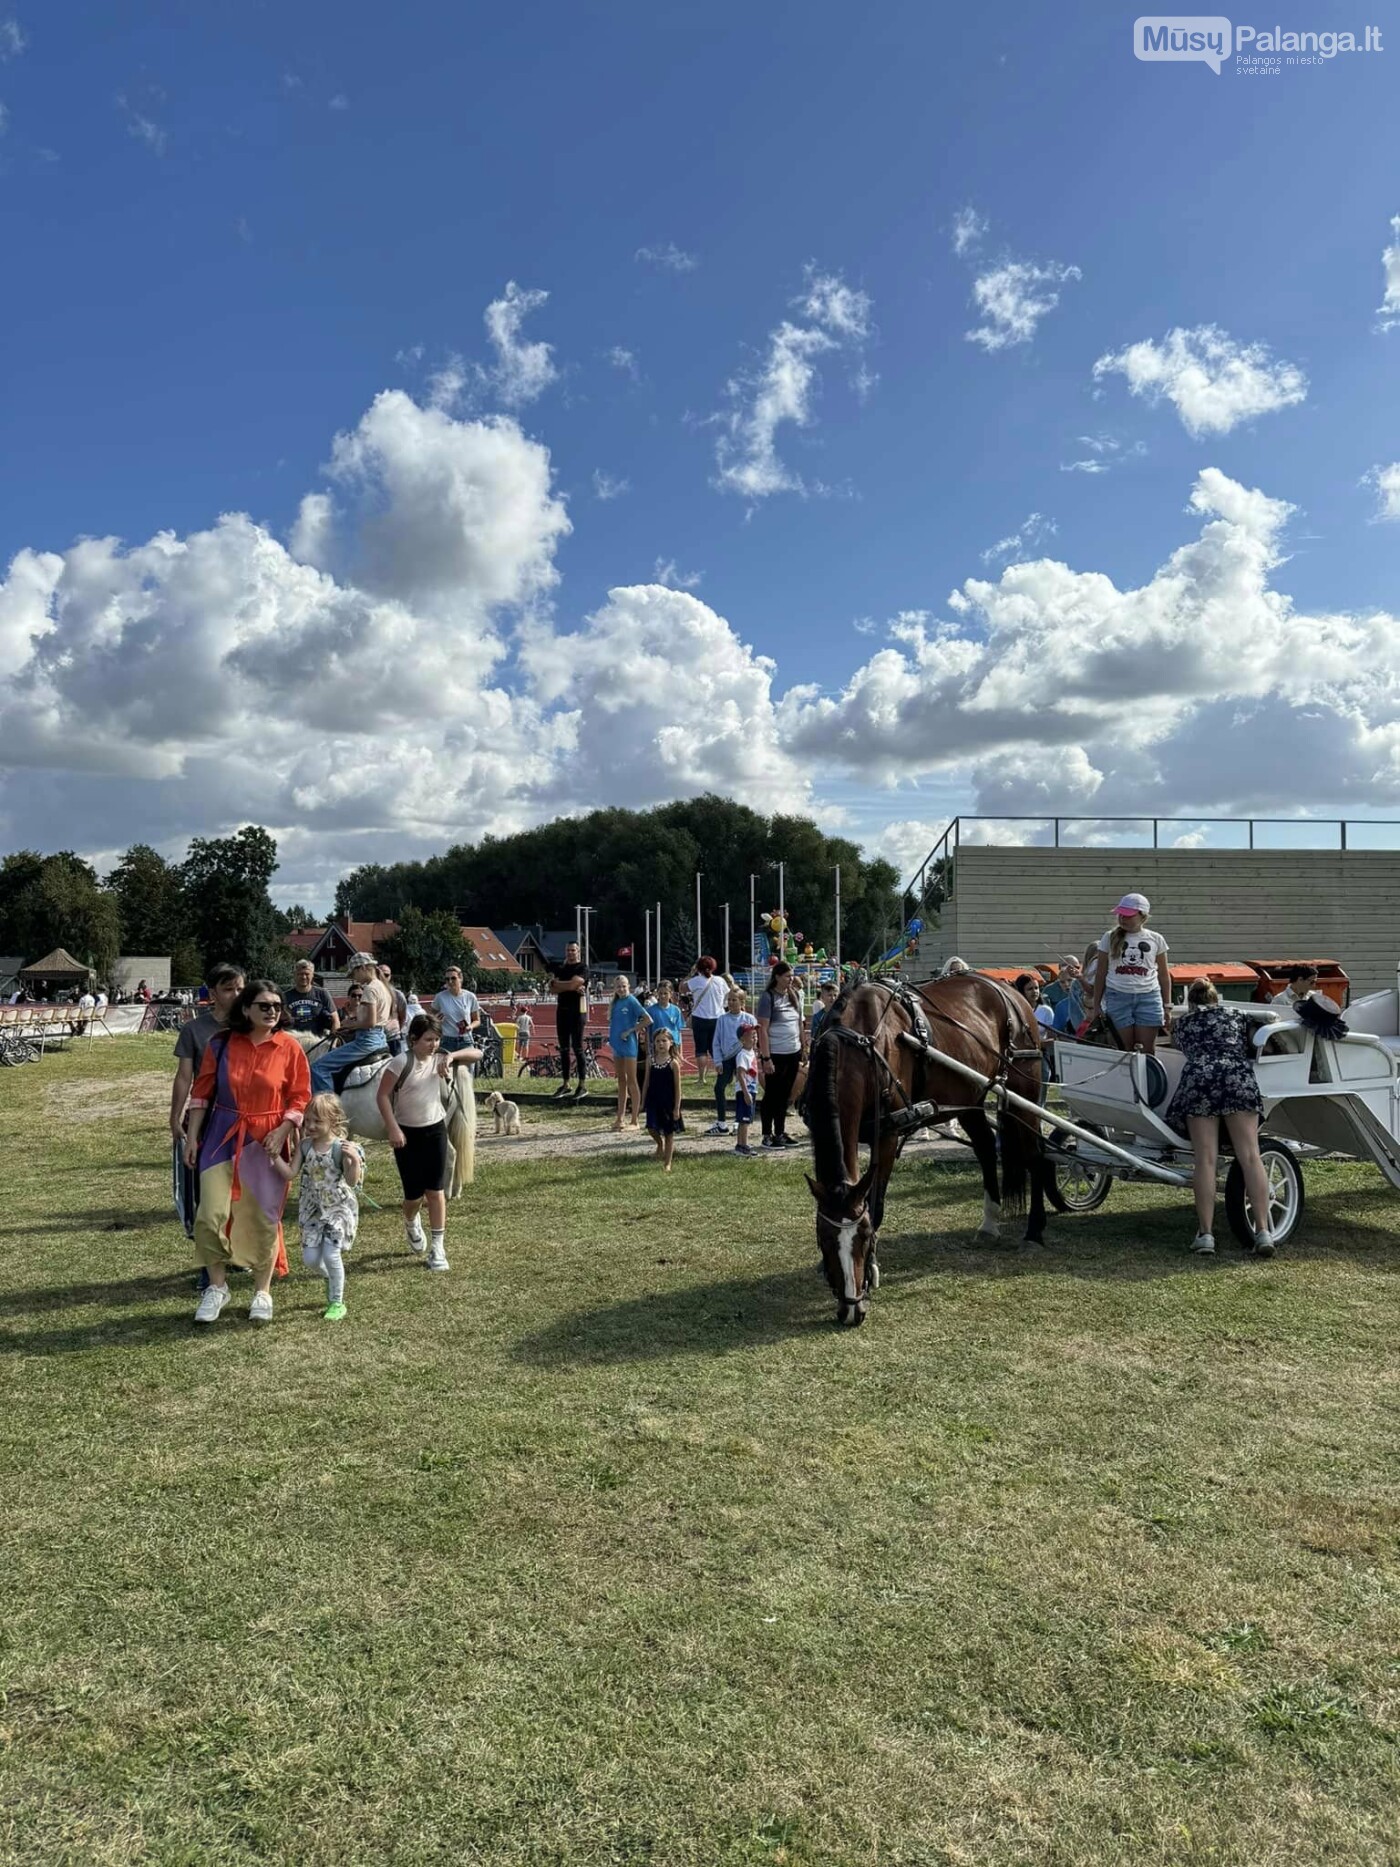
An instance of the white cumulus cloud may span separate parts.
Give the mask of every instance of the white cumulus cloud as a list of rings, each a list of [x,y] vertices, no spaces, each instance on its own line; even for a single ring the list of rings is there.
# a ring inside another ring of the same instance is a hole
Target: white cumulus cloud
[[[979,214],[969,205],[958,210],[953,223],[952,242],[954,254],[963,256],[979,244],[989,229],[990,222]]]
[[[697,269],[699,262],[695,255],[681,249],[671,241],[663,244],[640,246],[634,255],[636,262],[675,273],[687,273]]]
[[[1039,544],[1056,534],[1058,527],[1056,521],[1033,510],[1021,523],[1015,532],[1004,537],[981,553],[983,563],[991,563],[1000,560],[1018,559]]]
[[[1133,394],[1154,402],[1170,400],[1189,434],[1225,434],[1257,416],[1303,402],[1309,389],[1306,377],[1296,365],[1274,357],[1263,343],[1239,343],[1216,326],[1206,325],[1192,329],[1174,328],[1159,345],[1149,338],[1098,358],[1093,371],[1096,382],[1112,374],[1122,374]]]
[[[871,335],[870,300],[864,292],[849,287],[839,275],[811,271],[793,307],[798,317],[785,319],[770,333],[766,355],[759,368],[732,378],[726,389],[730,406],[719,419],[721,428],[716,447],[717,486],[755,501],[782,492],[805,493],[809,488],[801,475],[779,456],[777,440],[783,426],[806,427],[814,420],[814,405],[820,384],[819,359],[844,348],[858,352]]]
[[[762,801],[765,809],[800,808],[810,795],[806,773],[781,745],[771,692],[775,664],[747,646],[724,618],[690,593],[654,584],[616,588],[576,633],[557,633],[541,624],[526,627],[520,657],[540,706],[564,709],[573,738],[564,767],[570,796],[600,802],[644,804],[712,789]],[[676,670],[685,670],[680,690]]]
[[[1376,465],[1364,476],[1363,483],[1373,487],[1377,495],[1377,505],[1376,518],[1384,520],[1400,520],[1400,460],[1384,466]]]
[[[1377,328],[1384,333],[1400,324],[1400,214],[1391,219],[1390,226],[1393,237],[1392,242],[1383,249],[1382,262],[1385,278],[1385,288],[1382,302],[1377,314]]]
[[[1033,341],[1041,320],[1058,306],[1061,286],[1083,277],[1079,267],[1052,262],[1042,265],[1022,260],[1007,260],[979,275],[973,282],[973,300],[984,322],[965,333],[967,340],[978,344],[990,353]]]
[[[521,338],[525,319],[546,304],[549,294],[542,290],[526,290],[509,280],[502,296],[489,304],[484,315],[489,340],[496,353],[496,362],[489,374],[494,390],[506,407],[516,407],[538,398],[558,377],[551,345],[541,341],[526,342]]]

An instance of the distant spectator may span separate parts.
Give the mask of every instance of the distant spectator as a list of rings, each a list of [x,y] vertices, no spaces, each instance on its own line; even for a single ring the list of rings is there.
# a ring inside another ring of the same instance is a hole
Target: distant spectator
[[[327,988],[316,984],[313,963],[308,959],[301,959],[294,966],[294,982],[292,988],[285,996],[285,1005],[293,1030],[324,1036],[333,1035],[339,1030],[340,1020],[333,1000]]]
[[[708,955],[697,960],[695,973],[684,983],[691,1000],[691,1023],[699,1087],[704,1088],[705,1068],[712,1055],[715,1026],[725,1007],[730,981],[719,972],[716,960]]]
[[[679,1005],[673,1002],[674,996],[671,980],[663,979],[649,1002],[645,996],[641,1001],[652,1019],[648,1035],[650,1046],[654,1049],[656,1037],[662,1029],[669,1031],[672,1041],[672,1053],[679,1068],[681,1064],[682,1050],[683,1016]]]
[[[516,1031],[516,1042],[515,1049],[517,1058],[523,1061],[528,1059],[534,1026],[533,1018],[527,1009],[522,1006],[517,1012],[515,1017]]]
[[[838,996],[836,984],[827,981],[818,987],[818,1003],[812,1014],[810,1026],[810,1042],[814,1044],[829,1016]]]
[[[756,1005],[758,1048],[764,1091],[760,1110],[763,1148],[784,1149],[800,1144],[786,1133],[786,1115],[796,1080],[808,1057],[803,1021],[802,997],[790,964],[781,960],[772,967],[767,987]]]
[[[1073,983],[1080,973],[1080,962],[1074,954],[1068,954],[1056,957],[1056,976],[1042,987],[1042,1001],[1053,1011],[1057,1010],[1068,994]]]
[[[74,1026],[75,1034],[80,1036],[84,1034],[95,1010],[96,1004],[95,996],[90,988],[85,988],[77,1002],[78,1017]]]
[[[1043,1003],[1041,980],[1037,974],[1024,973],[1015,978],[1014,988],[1026,1001],[1031,1008],[1037,1024],[1037,1040],[1041,1049],[1041,1103],[1045,1101],[1053,1064],[1053,1054],[1050,1049],[1053,1039],[1053,1012]]]
[[[1334,1013],[1339,1012],[1341,1007],[1331,996],[1318,988],[1319,974],[1316,966],[1298,965],[1289,969],[1285,982],[1272,997],[1271,1002],[1278,1012],[1296,1015],[1300,1005],[1311,997],[1324,1009]]]
[[[614,1131],[621,1131],[625,1123],[633,1127],[640,1126],[641,1103],[638,1077],[639,1031],[650,1025],[650,1015],[631,992],[628,975],[617,974],[609,1010],[609,1045],[613,1057],[617,1088],[617,1105]]]
[[[481,1016],[479,1002],[475,994],[464,987],[461,969],[454,966],[447,969],[442,987],[433,1000],[433,1011],[441,1021],[442,1031],[440,1048],[449,1054],[469,1046],[479,1025]]]
[[[757,1028],[756,1018],[747,1010],[747,995],[742,988],[735,986],[729,991],[725,1010],[716,1022],[711,1055],[716,1071],[714,1090],[717,1120],[705,1131],[709,1136],[728,1134],[725,1097],[727,1086],[737,1078],[739,1052],[746,1047],[752,1049]]]
[[[969,974],[972,970],[968,962],[957,956],[953,956],[948,959],[943,968],[941,976],[946,978],[960,976]]]
[[[391,966],[381,962],[378,967],[379,978],[389,992],[393,1003],[393,1011],[386,1029],[391,1055],[400,1055],[405,1047],[403,1035],[407,1028],[406,1007],[406,994],[393,984]]]
[[[377,963],[371,953],[359,952],[351,956],[349,971],[352,982],[359,987],[359,1002],[352,1007],[349,1002],[337,1045],[323,1052],[311,1066],[311,1086],[314,1093],[334,1092],[337,1075],[351,1066],[387,1049],[385,1029],[392,1010],[392,1001],[388,990],[378,976]]]

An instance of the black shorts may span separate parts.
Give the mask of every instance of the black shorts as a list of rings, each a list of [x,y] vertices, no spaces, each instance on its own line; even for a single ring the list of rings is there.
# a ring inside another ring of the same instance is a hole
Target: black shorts
[[[711,1054],[718,1020],[692,1016],[691,1024],[695,1053],[697,1064],[701,1065],[712,1060]]]
[[[393,1151],[405,1200],[418,1200],[427,1192],[444,1192],[447,1172],[448,1146],[446,1123],[441,1121],[425,1127],[402,1127],[406,1145]]]

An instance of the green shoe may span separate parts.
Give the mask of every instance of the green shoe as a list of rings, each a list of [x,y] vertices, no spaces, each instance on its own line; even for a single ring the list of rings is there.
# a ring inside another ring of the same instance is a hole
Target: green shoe
[[[330,1304],[323,1313],[323,1320],[334,1322],[338,1322],[345,1319],[347,1312],[345,1304],[342,1302]]]

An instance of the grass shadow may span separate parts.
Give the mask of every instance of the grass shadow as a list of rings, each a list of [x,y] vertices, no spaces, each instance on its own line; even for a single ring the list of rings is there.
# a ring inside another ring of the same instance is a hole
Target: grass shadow
[[[61,1217],[25,1225],[0,1226],[0,1237],[13,1237],[81,1233],[142,1231],[152,1227],[179,1223],[168,1204],[157,1208],[127,1212],[112,1206],[89,1210],[65,1212]]]
[[[593,1310],[574,1313],[516,1343],[511,1359],[535,1367],[652,1361],[690,1352],[714,1357],[763,1348],[783,1339],[832,1326],[835,1306],[816,1263],[798,1271],[790,1270],[648,1294]]]

